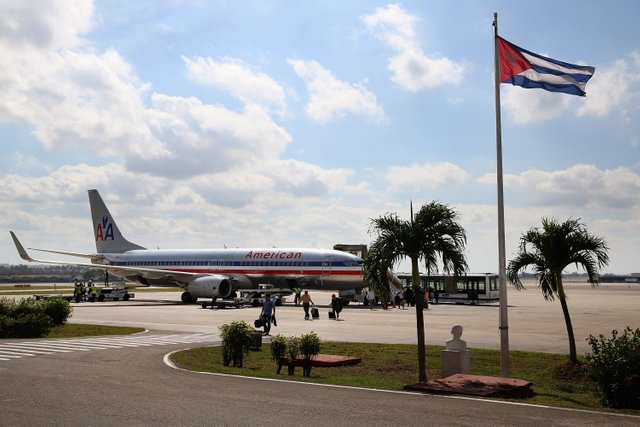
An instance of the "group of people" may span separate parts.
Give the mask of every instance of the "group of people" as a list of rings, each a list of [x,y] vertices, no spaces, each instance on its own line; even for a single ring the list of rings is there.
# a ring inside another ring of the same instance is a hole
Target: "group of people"
[[[95,301],[97,297],[97,288],[91,278],[86,285],[81,281],[74,279],[74,285],[73,296],[76,302],[79,302],[88,298],[91,301]]]

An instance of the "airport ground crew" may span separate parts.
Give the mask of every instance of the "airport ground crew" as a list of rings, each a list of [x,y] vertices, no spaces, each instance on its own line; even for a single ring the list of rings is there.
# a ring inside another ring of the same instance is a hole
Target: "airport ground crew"
[[[295,287],[294,290],[295,295],[294,300],[294,305],[297,306],[299,305],[301,299],[301,295],[302,289],[299,287]]]
[[[90,293],[90,295],[91,301],[95,301],[97,298],[97,288],[93,282],[91,282],[89,291]]]

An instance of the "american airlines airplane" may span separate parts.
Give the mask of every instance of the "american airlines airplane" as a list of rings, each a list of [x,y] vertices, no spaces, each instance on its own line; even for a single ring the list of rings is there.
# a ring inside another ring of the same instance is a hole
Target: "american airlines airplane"
[[[88,190],[97,254],[91,254],[39,249],[34,250],[90,259],[91,263],[44,260],[35,259],[30,256],[12,231],[10,233],[21,258],[30,262],[70,265],[99,268],[125,280],[149,286],[178,286],[184,289],[181,299],[185,303],[195,303],[198,298],[232,297],[236,289],[248,289],[257,288],[259,284],[271,284],[275,287],[334,290],[350,294],[361,292],[363,285],[363,259],[343,251],[305,248],[188,249],[147,249],[125,239],[97,190]]]

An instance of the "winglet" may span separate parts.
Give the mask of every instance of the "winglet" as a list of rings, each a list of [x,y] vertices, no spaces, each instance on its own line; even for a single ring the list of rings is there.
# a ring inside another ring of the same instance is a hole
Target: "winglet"
[[[35,261],[33,258],[31,258],[16,236],[13,231],[10,231],[11,236],[13,240],[19,254],[22,259],[32,262]]]

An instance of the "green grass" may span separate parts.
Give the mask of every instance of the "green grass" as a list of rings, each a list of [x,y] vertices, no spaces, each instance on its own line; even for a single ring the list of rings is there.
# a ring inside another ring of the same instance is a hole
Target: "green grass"
[[[126,335],[136,333],[143,332],[145,328],[133,327],[107,326],[103,325],[77,324],[66,324],[64,325],[54,327],[46,337],[47,338],[67,338],[91,336],[118,335]]]
[[[313,367],[310,378],[302,378],[302,369],[298,367],[294,376],[288,376],[286,366],[280,375],[276,374],[276,366],[271,359],[270,344],[264,344],[261,351],[251,352],[244,362],[244,368],[223,367],[221,347],[200,347],[174,353],[170,359],[178,366],[189,370],[282,379],[327,384],[334,384],[388,390],[402,390],[405,385],[417,383],[417,351],[415,345],[323,342],[320,353],[357,356],[363,358],[360,364],[341,367],[325,368]],[[564,355],[512,351],[511,356],[511,377],[533,381],[533,397],[517,400],[534,404],[614,412],[622,412],[640,415],[640,410],[618,411],[603,407],[592,391],[592,383],[582,375],[581,370],[567,370],[566,365],[568,357]],[[500,354],[499,350],[471,349],[471,373],[479,375],[500,376]],[[427,373],[429,381],[440,378],[440,352],[444,347],[427,346]]]

